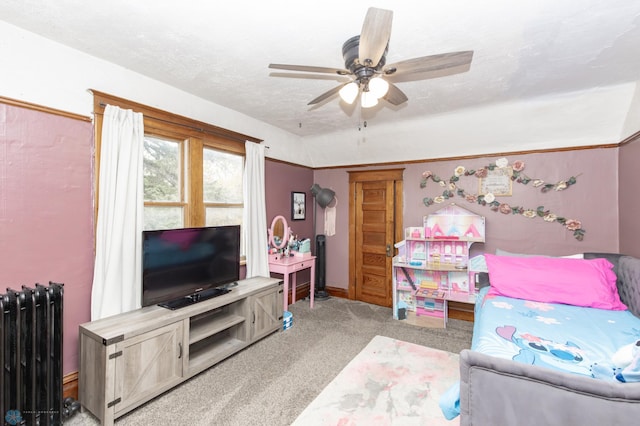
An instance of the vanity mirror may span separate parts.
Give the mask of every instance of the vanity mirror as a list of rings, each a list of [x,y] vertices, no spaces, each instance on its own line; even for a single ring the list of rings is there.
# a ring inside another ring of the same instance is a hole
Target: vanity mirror
[[[282,249],[286,247],[290,236],[290,231],[287,220],[281,215],[277,215],[279,216],[274,217],[269,230],[269,244],[273,247],[278,249]]]

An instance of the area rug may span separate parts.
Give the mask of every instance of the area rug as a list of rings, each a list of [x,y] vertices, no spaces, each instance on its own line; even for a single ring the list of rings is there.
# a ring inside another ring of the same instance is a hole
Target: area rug
[[[292,425],[299,426],[375,426],[394,425],[402,426],[423,425],[453,425],[460,424],[458,418],[448,422],[444,417],[438,405],[439,398],[447,389],[459,379],[459,355],[381,336],[376,336],[370,342],[336,377],[297,418]]]

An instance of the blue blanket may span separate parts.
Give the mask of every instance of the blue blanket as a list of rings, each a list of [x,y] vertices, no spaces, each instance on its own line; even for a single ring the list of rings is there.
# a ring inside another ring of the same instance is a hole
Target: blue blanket
[[[640,374],[640,362],[636,362],[625,368],[617,367],[611,359],[618,350],[635,342],[640,338],[640,319],[628,311],[613,311],[560,304],[541,303],[499,296],[495,297],[486,296],[488,289],[484,288],[479,294],[476,308],[473,338],[471,349],[493,356],[605,380],[616,380],[622,382],[638,381]],[[440,405],[446,417],[450,419],[459,414],[459,392],[456,398],[449,397],[441,399]]]

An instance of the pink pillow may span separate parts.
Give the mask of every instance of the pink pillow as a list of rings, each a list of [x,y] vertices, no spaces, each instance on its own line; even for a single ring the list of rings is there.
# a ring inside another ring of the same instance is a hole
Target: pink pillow
[[[585,259],[538,257],[513,257],[484,254],[488,268],[490,284],[489,295],[498,295],[541,302],[558,303],[612,310],[626,310],[627,308],[620,300],[616,285],[616,276],[613,270],[613,265],[605,258]]]

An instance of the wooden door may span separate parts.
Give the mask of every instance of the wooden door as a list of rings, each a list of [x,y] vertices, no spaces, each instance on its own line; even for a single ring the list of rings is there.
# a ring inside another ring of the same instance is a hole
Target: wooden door
[[[388,307],[392,306],[392,258],[395,254],[394,244],[400,239],[402,226],[402,170],[380,170],[376,171],[352,173],[350,177],[353,197],[350,207],[351,222],[350,275],[349,294],[351,298],[365,302]]]

